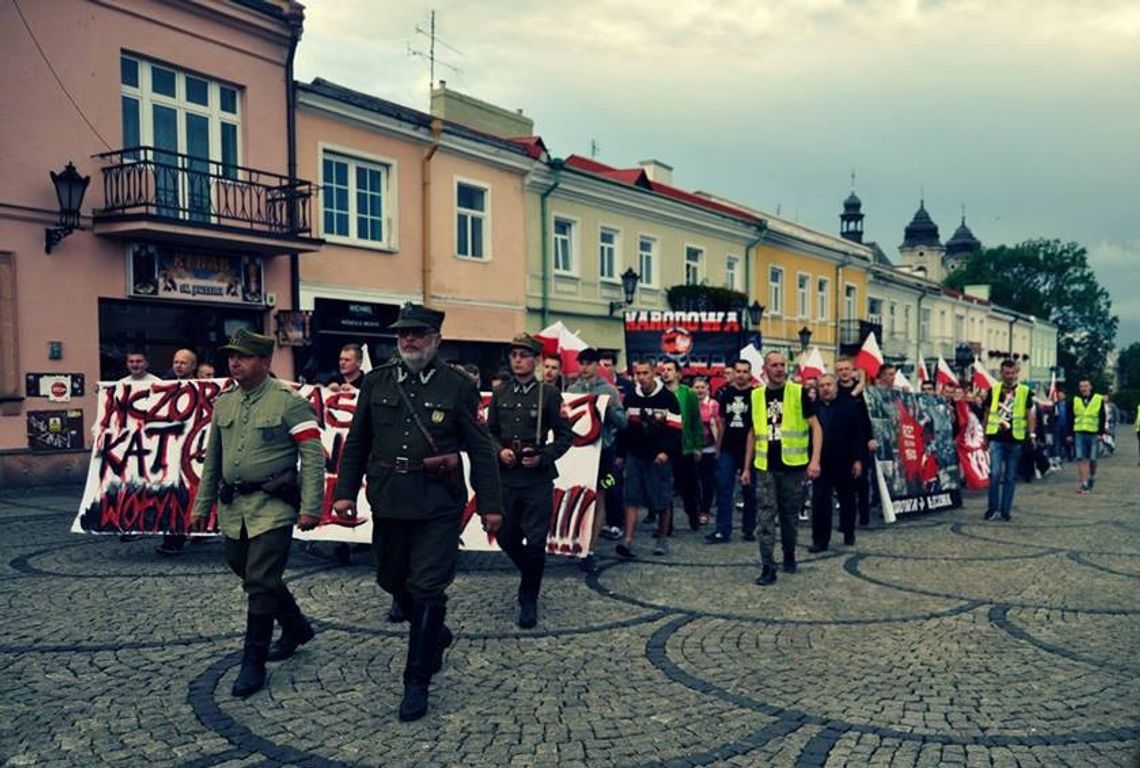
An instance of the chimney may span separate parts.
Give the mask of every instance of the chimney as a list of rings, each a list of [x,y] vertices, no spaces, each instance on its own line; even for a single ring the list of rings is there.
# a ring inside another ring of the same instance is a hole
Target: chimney
[[[672,185],[672,177],[673,167],[658,160],[653,159],[639,161],[639,164],[645,172],[650,180],[668,185]]]

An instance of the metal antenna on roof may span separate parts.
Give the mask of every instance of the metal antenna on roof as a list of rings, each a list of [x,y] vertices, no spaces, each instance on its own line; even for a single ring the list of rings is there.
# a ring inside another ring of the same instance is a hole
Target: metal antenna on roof
[[[421,57],[429,61],[429,72],[430,76],[429,93],[435,86],[436,81],[435,74],[436,63],[458,74],[463,72],[460,68],[443,61],[438,60],[436,54],[436,43],[460,56],[464,55],[463,52],[438,37],[436,33],[436,11],[432,10],[430,16],[430,26],[427,31],[417,24],[415,28],[416,33],[429,38],[429,49],[427,53],[412,48],[409,43],[407,50],[407,54]]]
[[[851,188],[853,192],[855,188],[855,184],[856,176],[855,169],[852,169],[850,176],[851,178]]]
[[[596,158],[600,151],[600,146],[596,139],[591,138],[590,143],[590,158]]]

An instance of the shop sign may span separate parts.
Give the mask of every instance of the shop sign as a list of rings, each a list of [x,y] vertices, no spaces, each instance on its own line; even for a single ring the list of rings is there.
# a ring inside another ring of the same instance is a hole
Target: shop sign
[[[259,256],[237,256],[175,249],[153,245],[135,244],[128,251],[128,294],[132,296],[189,301],[200,301],[265,306],[264,263]]]
[[[397,320],[400,307],[393,304],[384,304],[317,298],[314,303],[316,321],[320,332],[350,335],[395,335],[387,328]]]

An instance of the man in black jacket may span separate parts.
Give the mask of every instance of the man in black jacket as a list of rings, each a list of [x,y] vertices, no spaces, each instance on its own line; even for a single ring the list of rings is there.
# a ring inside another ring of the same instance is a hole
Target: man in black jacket
[[[820,475],[812,483],[812,522],[813,542],[809,549],[812,553],[828,550],[832,528],[833,506],[833,493],[838,496],[840,505],[840,528],[844,536],[844,545],[855,544],[856,491],[855,482],[862,474],[861,450],[869,438],[865,432],[864,419],[857,409],[863,405],[852,397],[837,398],[837,382],[831,374],[823,374],[818,381],[820,399],[818,416],[823,434],[823,443]]]

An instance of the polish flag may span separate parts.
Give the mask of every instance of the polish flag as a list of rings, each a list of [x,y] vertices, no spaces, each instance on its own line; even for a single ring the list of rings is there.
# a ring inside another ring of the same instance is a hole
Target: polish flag
[[[981,364],[975,355],[973,365],[972,382],[975,387],[980,389],[991,390],[997,386],[997,383]]]
[[[948,364],[941,355],[939,355],[935,375],[936,384],[939,390],[949,385],[956,386],[960,383]]]
[[[1054,370],[1051,376],[1051,380],[1048,392],[1048,399],[1053,402],[1056,402],[1058,398],[1058,392],[1056,375],[1056,371]]]
[[[870,379],[876,377],[884,362],[883,356],[873,332],[868,335],[852,364],[857,368],[865,371]]]
[[[362,346],[363,355],[362,353],[361,369],[362,373],[367,374],[372,370],[373,366],[370,358],[369,347],[368,343],[364,343]]]
[[[589,345],[576,334],[571,331],[559,320],[533,336],[543,344],[543,354],[553,354],[561,357],[563,376],[576,376],[580,368],[577,358],[577,354],[581,349],[586,349]]]
[[[801,356],[798,374],[798,380],[801,384],[812,378],[817,378],[827,372],[826,367],[822,358],[819,348],[815,346]]]
[[[924,358],[920,355],[917,362],[917,378],[920,384],[929,380],[930,378],[925,362]]]
[[[739,351],[738,357],[740,360],[749,362],[751,369],[753,380],[761,384],[766,384],[766,376],[763,370],[763,357],[758,348],[753,344],[748,344]]]
[[[906,377],[900,370],[896,369],[895,377],[892,386],[895,389],[905,392],[914,392],[913,388],[909,381]]]

